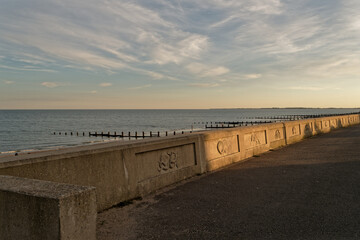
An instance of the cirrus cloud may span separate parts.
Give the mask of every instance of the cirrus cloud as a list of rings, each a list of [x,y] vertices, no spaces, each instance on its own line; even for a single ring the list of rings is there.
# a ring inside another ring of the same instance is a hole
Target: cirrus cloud
[[[113,85],[112,83],[104,82],[102,83],[100,83],[99,86],[102,87],[109,87]]]
[[[42,82],[41,85],[48,88],[54,88],[60,86],[60,84],[55,82]]]
[[[150,84],[145,84],[147,85],[143,85],[135,87],[129,88],[131,90],[136,90],[140,89],[149,88],[153,85]]]
[[[188,85],[190,86],[202,88],[212,88],[220,86],[220,84],[216,83],[192,83]]]
[[[262,75],[260,74],[247,74],[243,76],[247,79],[256,79],[262,77]]]
[[[221,66],[216,67],[208,66],[204,64],[198,63],[192,63],[188,65],[187,64],[186,68],[190,73],[198,75],[201,77],[214,77],[226,74],[227,73],[230,71],[228,68]]]

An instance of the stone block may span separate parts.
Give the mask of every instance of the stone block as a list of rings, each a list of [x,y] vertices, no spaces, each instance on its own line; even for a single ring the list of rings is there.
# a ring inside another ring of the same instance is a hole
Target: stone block
[[[44,240],[65,239],[75,239],[79,240],[83,239],[90,240],[96,239],[96,196],[94,187],[78,186],[31,179],[21,178],[10,176],[0,176],[0,239],[4,240],[19,239],[36,240],[40,239]]]

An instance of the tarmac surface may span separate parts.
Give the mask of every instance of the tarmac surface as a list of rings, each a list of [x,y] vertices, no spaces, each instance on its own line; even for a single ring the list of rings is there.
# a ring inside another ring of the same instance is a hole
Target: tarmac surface
[[[104,239],[360,239],[360,124],[307,139],[298,143],[247,160],[212,173],[193,178],[122,207],[113,208],[97,215],[97,239]]]

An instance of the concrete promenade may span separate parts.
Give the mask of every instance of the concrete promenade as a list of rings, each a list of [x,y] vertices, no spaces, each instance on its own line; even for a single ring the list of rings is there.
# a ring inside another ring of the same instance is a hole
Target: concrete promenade
[[[125,206],[110,209],[98,214],[97,227],[97,239],[104,239],[360,239],[360,124],[313,137],[275,151],[266,153],[217,171],[194,178]]]

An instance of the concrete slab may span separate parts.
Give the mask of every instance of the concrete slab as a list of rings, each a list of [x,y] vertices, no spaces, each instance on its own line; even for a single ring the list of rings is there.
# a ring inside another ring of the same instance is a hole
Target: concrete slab
[[[19,239],[37,240],[40,239],[84,239],[88,240],[95,239],[96,207],[96,196],[94,187],[79,186],[29,179],[7,176],[0,176],[0,217],[0,239],[4,240]]]

